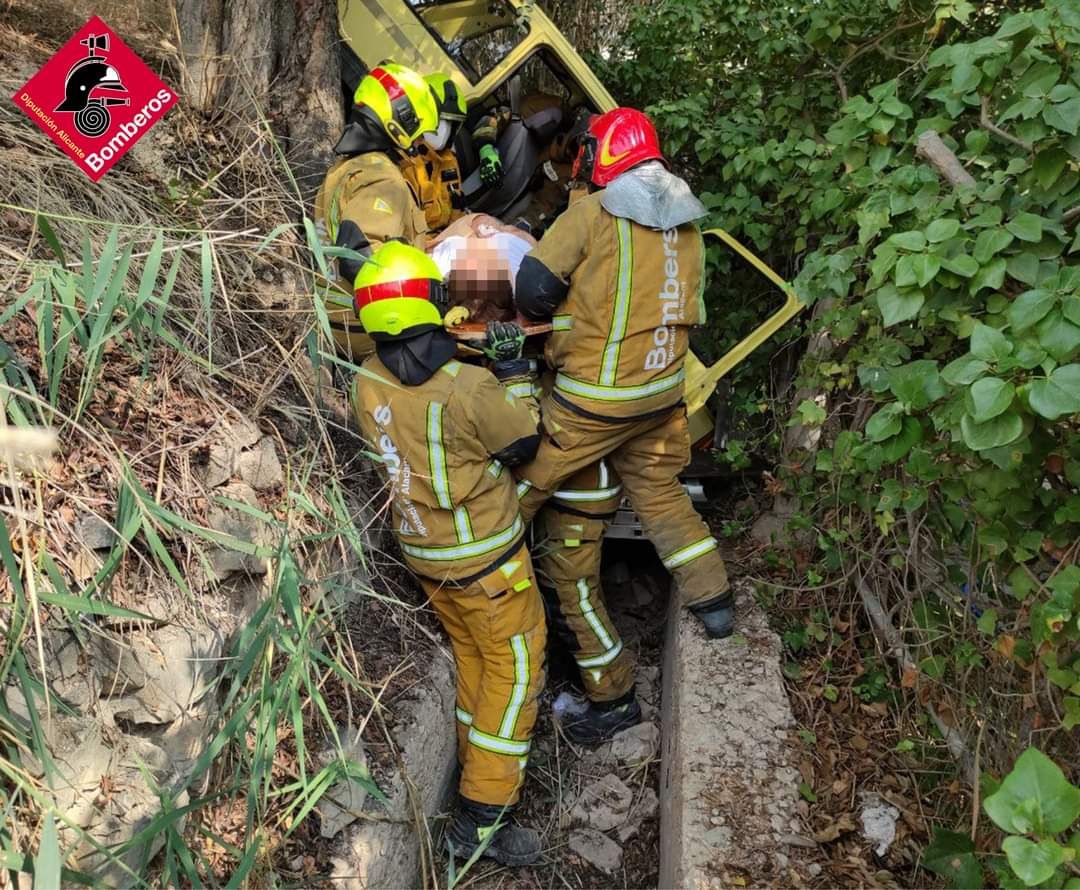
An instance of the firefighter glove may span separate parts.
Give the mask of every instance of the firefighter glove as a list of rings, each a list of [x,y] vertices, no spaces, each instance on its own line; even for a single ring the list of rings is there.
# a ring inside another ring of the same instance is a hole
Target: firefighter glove
[[[514,361],[521,358],[525,339],[525,333],[521,326],[514,322],[488,321],[486,329],[486,339],[480,348],[485,355],[494,362]]]
[[[481,147],[479,154],[480,160],[479,170],[482,183],[490,187],[497,187],[502,183],[503,175],[503,166],[498,150],[492,145],[488,144]]]

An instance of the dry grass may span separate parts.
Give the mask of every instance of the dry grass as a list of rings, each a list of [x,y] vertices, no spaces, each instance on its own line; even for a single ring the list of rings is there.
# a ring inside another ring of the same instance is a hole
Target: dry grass
[[[117,638],[146,625],[126,611],[153,613],[155,621],[248,634],[265,656],[245,662],[243,648],[231,652],[217,691],[223,707],[213,728],[220,752],[201,766],[191,791],[206,796],[182,829],[162,822],[170,846],[142,881],[226,883],[231,878],[265,884],[272,876],[308,881],[326,867],[326,850],[305,811],[321,791],[314,754],[340,725],[360,730],[391,766],[397,756],[388,727],[395,699],[420,680],[424,649],[434,645],[430,623],[382,532],[380,513],[386,503],[360,442],[330,409],[344,398],[312,309],[314,278],[301,220],[306,210],[253,98],[250,128],[219,132],[177,107],[98,184],[93,184],[9,103],[0,104],[0,311],[16,309],[0,329],[0,399],[4,424],[49,423],[58,432],[59,452],[44,466],[17,469],[7,460],[0,486],[0,511],[13,534],[0,553],[7,571],[0,573],[0,685],[8,686],[19,663],[41,682],[41,714],[53,720],[43,636],[47,629],[79,626]],[[202,532],[218,499],[203,477],[211,443],[240,415],[272,440],[285,470],[284,484],[261,493],[256,509],[275,531],[270,574],[259,595],[273,607],[261,615],[237,599],[236,584],[209,581],[204,566],[212,543]],[[19,820],[0,833],[10,855],[48,861],[54,843],[44,784],[18,765],[27,754],[41,755],[44,732],[9,748],[1,763],[0,800]],[[21,3],[0,4],[0,88],[10,95],[78,25],[62,6],[43,8]],[[53,282],[76,281],[71,312],[86,319],[105,313],[82,286],[92,280],[115,283],[119,296],[101,324],[116,335],[67,336],[71,347],[62,359],[40,339],[63,314]],[[105,556],[86,547],[78,523],[93,515],[123,534],[125,502],[137,528]],[[155,68],[168,69],[170,60],[152,43],[134,46]],[[21,732],[3,707],[0,734],[10,743]],[[131,26],[151,40],[159,24],[145,14]],[[18,306],[18,299],[46,278],[50,285]],[[300,568],[295,580],[284,569],[291,560]],[[368,644],[372,626],[378,626],[378,645]],[[281,689],[299,693],[288,701],[275,694]],[[107,580],[96,582],[113,558]]]

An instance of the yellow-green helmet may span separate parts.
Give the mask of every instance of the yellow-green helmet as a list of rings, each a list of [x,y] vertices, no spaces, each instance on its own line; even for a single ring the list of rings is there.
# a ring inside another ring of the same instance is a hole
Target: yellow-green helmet
[[[440,117],[455,121],[464,121],[467,114],[467,105],[456,84],[449,75],[443,73],[429,74],[424,78],[428,84],[435,99],[437,110]]]
[[[369,334],[397,336],[419,326],[442,326],[442,311],[446,306],[446,291],[439,268],[433,259],[419,249],[397,241],[390,241],[370,255],[357,274],[354,285],[354,303],[363,326]]]
[[[426,80],[412,69],[394,63],[386,62],[371,70],[361,81],[354,94],[354,102],[360,111],[369,115],[382,127],[394,143],[403,149],[408,149],[426,132],[435,131],[438,126],[438,111],[433,94]]]

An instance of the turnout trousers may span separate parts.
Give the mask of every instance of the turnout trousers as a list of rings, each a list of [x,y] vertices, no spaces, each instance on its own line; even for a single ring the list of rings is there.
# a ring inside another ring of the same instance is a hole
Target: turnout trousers
[[[636,660],[632,651],[626,648],[608,613],[600,579],[602,538],[607,522],[618,507],[622,490],[618,477],[602,459],[579,471],[559,486],[534,519],[533,526],[534,541],[532,549],[542,590],[549,608],[551,629],[572,653],[588,697],[595,702],[613,701],[625,695],[634,685]]]
[[[583,416],[567,408],[550,395],[541,406],[543,437],[536,458],[514,471],[525,486],[520,499],[522,516],[529,520],[567,479],[604,457],[621,478],[628,498],[665,566],[676,578],[682,605],[689,606],[719,597],[729,589],[725,566],[711,532],[696,511],[677,477],[690,461],[690,441],[685,409],[681,404],[655,417],[614,422]]]
[[[449,636],[456,665],[456,712],[459,762],[461,767],[460,795],[478,803],[500,806],[517,803],[527,761],[538,707],[537,699],[545,684],[544,664],[546,637],[544,610],[528,552],[524,546],[507,561],[481,578],[462,586],[421,577],[420,582]]]

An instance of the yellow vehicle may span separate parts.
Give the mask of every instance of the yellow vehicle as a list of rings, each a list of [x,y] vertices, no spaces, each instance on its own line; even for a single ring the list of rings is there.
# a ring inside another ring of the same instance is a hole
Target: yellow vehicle
[[[534,177],[536,158],[542,156],[543,140],[584,112],[603,112],[616,106],[614,99],[565,37],[540,8],[528,0],[338,0],[339,20],[343,44],[343,88],[349,100],[363,73],[388,58],[425,73],[448,72],[468,102],[471,116],[502,105],[522,110],[520,127],[500,137],[499,147],[509,171],[501,195],[478,194],[468,207],[512,220],[529,197],[526,191]],[[742,257],[783,294],[782,305],[710,367],[703,364],[692,353],[688,355],[686,399],[694,442],[712,437],[715,423],[706,405],[721,379],[803,308],[791,286],[751,252],[720,228],[705,233]],[[527,114],[528,99],[520,99],[523,91],[557,97],[560,121],[552,125],[552,113]],[[458,153],[465,158],[463,172],[468,173],[469,145],[458,146]],[[467,195],[476,184],[475,177],[467,177],[463,186]]]

